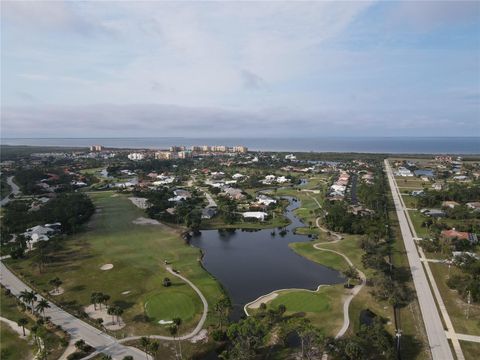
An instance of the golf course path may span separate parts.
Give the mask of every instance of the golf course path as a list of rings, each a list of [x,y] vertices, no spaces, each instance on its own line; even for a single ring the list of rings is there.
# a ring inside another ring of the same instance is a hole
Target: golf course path
[[[356,269],[359,274],[361,280],[361,284],[355,285],[349,294],[346,298],[343,304],[344,321],[342,326],[334,338],[339,338],[343,336],[347,330],[350,324],[349,313],[349,306],[352,300],[360,291],[366,283],[366,277],[364,273],[357,269]],[[334,240],[336,241],[319,243],[312,245],[315,249],[323,251],[331,252],[343,257],[350,266],[354,266],[350,259],[342,253],[337,251],[325,248],[320,247],[320,245],[325,244],[329,244],[340,241],[338,240]]]
[[[349,311],[349,306],[354,297],[359,293],[366,283],[366,278],[365,274],[355,267],[359,275],[361,280],[361,284],[354,286],[350,293],[345,299],[343,306],[344,319],[343,324],[341,328],[336,335],[335,338],[339,338],[343,336],[346,332],[350,324]],[[326,248],[321,247],[321,245],[328,244],[332,244],[341,241],[343,237],[338,233],[330,231],[322,226],[320,224],[321,217],[316,217],[316,225],[322,232],[329,233],[337,238],[333,241],[316,243],[312,246],[318,250],[330,252],[334,253],[344,258],[349,265],[354,267],[352,261],[344,254],[340,252]],[[322,209],[321,205],[315,197],[308,195],[310,197],[314,200],[320,209]]]
[[[194,330],[187,334],[182,336],[174,337],[158,335],[150,335],[147,337],[154,339],[165,340],[169,341],[178,340],[187,340],[197,335],[202,329],[207,317],[208,311],[208,303],[206,299],[200,290],[189,280],[185,277],[174,271],[168,266],[165,268],[173,275],[181,279],[191,286],[193,289],[199,296],[203,304],[204,309],[200,320]],[[142,336],[131,336],[133,337],[128,337],[118,340],[119,343],[121,343],[142,338]]]
[[[4,322],[5,323],[22,338],[24,338],[23,331],[22,327],[20,326],[15,322],[6,318],[0,316],[0,322]],[[25,329],[25,337],[29,335],[30,334],[30,330],[26,328]]]

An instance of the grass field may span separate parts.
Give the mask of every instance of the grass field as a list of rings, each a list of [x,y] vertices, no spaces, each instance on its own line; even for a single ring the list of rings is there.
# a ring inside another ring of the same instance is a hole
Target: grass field
[[[10,267],[40,290],[48,291],[52,288],[47,282],[58,275],[63,282],[64,294],[57,296],[54,300],[68,310],[75,312],[90,304],[90,294],[98,290],[111,296],[110,303],[116,304],[123,308],[124,312],[122,316],[127,325],[118,335],[166,334],[167,330],[156,322],[161,317],[170,321],[172,317],[181,316],[184,323],[182,327],[185,332],[195,326],[200,317],[203,307],[198,295],[186,284],[166,271],[164,267],[164,260],[171,262],[173,268],[178,270],[200,288],[212,306],[222,294],[221,286],[199,265],[200,251],[188,245],[181,238],[178,231],[165,226],[153,225],[134,225],[132,221],[146,214],[134,206],[125,196],[111,192],[90,193],[97,210],[83,232],[62,241],[62,249],[56,252],[41,274],[33,264],[31,257],[21,261],[9,261]],[[162,284],[164,277],[169,277],[172,281],[172,286],[165,288]],[[105,271],[100,270],[101,265],[112,263],[113,269]],[[170,297],[179,301],[169,301]]]
[[[469,319],[466,319],[465,312],[467,305],[460,297],[456,291],[449,288],[446,283],[448,275],[448,268],[445,264],[433,263],[429,263],[430,267],[434,276],[436,283],[441,295],[456,332],[473,335],[480,335],[480,305],[471,305]],[[454,275],[457,270],[455,267],[452,267],[449,274]]]
[[[16,332],[12,330],[9,326],[2,322],[0,322],[0,358],[3,360],[26,360],[32,358],[33,349],[26,339],[21,339]]]
[[[476,360],[479,358],[480,350],[480,343],[461,341],[460,340],[460,344],[466,360]]]
[[[326,286],[322,287],[316,292],[291,290],[283,291],[274,299],[267,304],[267,308],[276,308],[281,304],[286,305],[286,315],[301,315],[311,320],[313,324],[323,331],[325,335],[331,336],[335,336],[338,331],[341,327],[343,322],[343,307],[340,300],[345,292],[343,285]]]

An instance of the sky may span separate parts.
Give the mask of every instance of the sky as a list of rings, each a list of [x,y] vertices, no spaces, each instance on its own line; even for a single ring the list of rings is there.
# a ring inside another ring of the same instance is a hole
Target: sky
[[[220,136],[231,137],[414,136],[480,136],[480,1],[374,1],[258,2],[60,1],[3,1],[1,7],[1,137],[162,137],[166,136],[205,137]]]

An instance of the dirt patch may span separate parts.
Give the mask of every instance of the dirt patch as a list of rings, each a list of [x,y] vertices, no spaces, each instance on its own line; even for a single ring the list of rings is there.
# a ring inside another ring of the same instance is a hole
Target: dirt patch
[[[98,304],[96,311],[93,304],[92,304],[84,308],[85,313],[91,318],[94,319],[103,318],[103,325],[106,329],[111,330],[117,330],[122,329],[126,325],[121,317],[118,317],[118,321],[116,316],[112,316],[107,313],[107,307],[102,306],[101,310]]]
[[[135,197],[129,197],[128,199],[136,206],[140,208],[141,209],[146,209],[151,206],[150,205],[147,198]]]
[[[191,338],[190,337],[190,342],[195,343],[202,341],[206,341],[208,336],[208,333],[206,329],[202,329],[199,333]]]
[[[140,217],[132,221],[133,224],[140,225],[163,225],[158,221],[156,220],[143,217]]]
[[[48,292],[52,296],[57,296],[62,294],[66,291],[61,287],[57,288],[59,289],[54,289]]]
[[[275,292],[268,294],[259,298],[253,302],[248,305],[248,308],[254,309],[258,309],[262,303],[266,303],[276,298],[279,294]]]
[[[114,267],[113,264],[105,264],[101,266],[100,269],[101,270],[105,271],[110,270]]]

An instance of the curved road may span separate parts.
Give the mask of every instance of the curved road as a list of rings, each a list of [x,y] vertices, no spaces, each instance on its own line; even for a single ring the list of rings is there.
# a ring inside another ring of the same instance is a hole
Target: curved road
[[[21,192],[18,186],[18,185],[13,182],[13,176],[11,176],[7,178],[7,183],[11,186],[12,190],[11,192],[0,201],[0,206],[4,206],[5,205],[11,201],[10,196],[11,194],[16,195]]]

